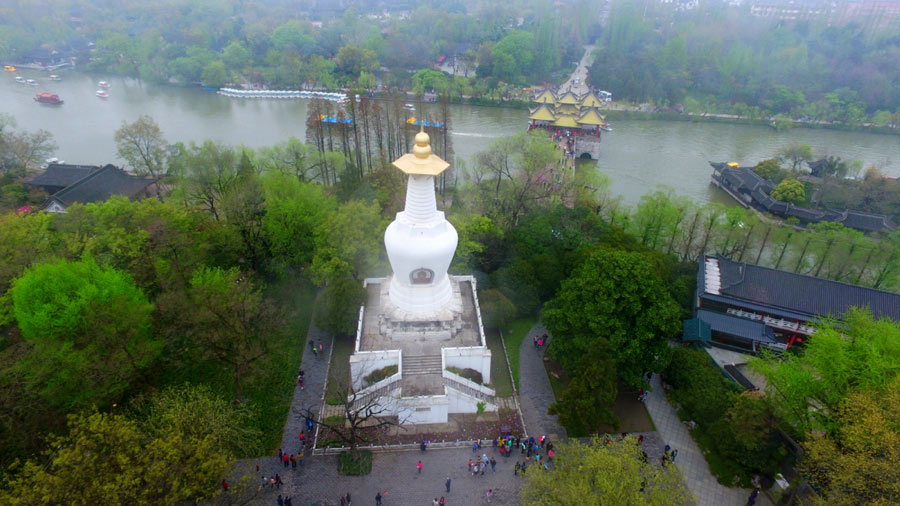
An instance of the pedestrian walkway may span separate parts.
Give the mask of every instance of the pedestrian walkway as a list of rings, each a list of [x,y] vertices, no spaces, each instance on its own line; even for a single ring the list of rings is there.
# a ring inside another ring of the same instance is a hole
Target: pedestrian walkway
[[[547,348],[546,344],[542,349],[536,350],[534,346],[534,337],[543,335],[548,332],[541,324],[537,324],[530,330],[521,343],[519,355],[519,371],[520,379],[519,402],[527,434],[536,437],[543,434],[550,436],[552,440],[559,440],[567,438],[566,430],[557,421],[557,416],[548,415],[547,411],[555,399],[543,362],[543,357]]]
[[[654,375],[651,383],[652,389],[645,402],[658,432],[665,443],[678,450],[678,456],[675,463],[684,475],[686,483],[696,497],[698,506],[744,506],[752,490],[722,486],[711,473],[703,454],[690,435],[686,426],[678,417],[676,412],[666,398],[659,375]],[[772,505],[762,493],[758,498],[757,505],[764,506]]]
[[[309,409],[317,419],[323,400],[324,389],[333,341],[331,336],[311,323],[308,334],[300,367],[305,371],[303,390],[295,383],[295,389],[282,436],[282,449],[289,453],[297,453],[300,446],[299,434],[305,430],[305,415]],[[320,354],[313,353],[310,342],[317,347],[321,342],[324,347],[324,353]]]

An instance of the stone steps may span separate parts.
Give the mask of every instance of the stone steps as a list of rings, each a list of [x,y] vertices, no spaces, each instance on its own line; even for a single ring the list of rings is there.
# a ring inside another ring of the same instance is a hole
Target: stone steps
[[[403,355],[402,362],[402,373],[404,377],[415,375],[434,374],[441,374],[441,368],[442,360],[440,355],[425,355],[417,356]]]

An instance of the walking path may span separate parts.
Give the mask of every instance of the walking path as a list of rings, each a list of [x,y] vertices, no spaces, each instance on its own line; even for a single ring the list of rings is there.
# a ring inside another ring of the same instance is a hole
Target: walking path
[[[645,402],[658,432],[665,443],[678,450],[678,456],[675,463],[684,475],[686,483],[696,497],[698,506],[744,506],[752,490],[722,486],[711,473],[703,454],[690,435],[686,426],[678,417],[676,412],[666,398],[659,375],[654,375],[651,384],[653,389],[648,396]],[[761,506],[771,505],[766,496],[761,494],[756,503]]]
[[[557,416],[548,415],[547,411],[555,399],[553,391],[543,363],[543,358],[546,346],[538,351],[534,347],[533,340],[534,336],[541,336],[548,332],[541,324],[537,324],[527,334],[520,345],[519,360],[520,387],[519,396],[520,407],[528,435],[536,437],[542,435],[547,435],[554,441],[568,438],[566,431],[557,421]]]

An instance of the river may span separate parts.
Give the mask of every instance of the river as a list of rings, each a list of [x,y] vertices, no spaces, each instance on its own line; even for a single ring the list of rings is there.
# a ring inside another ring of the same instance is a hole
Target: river
[[[33,130],[42,128],[52,132],[59,147],[56,155],[68,163],[89,164],[121,163],[115,154],[114,131],[125,121],[132,121],[142,114],[153,116],[169,142],[212,140],[231,145],[266,146],[294,137],[305,140],[306,99],[232,99],[199,89],[152,85],[129,79],[61,71],[62,82],[49,82],[46,73],[22,71],[21,76],[38,80],[39,86],[16,84],[12,74],[4,72],[0,80],[0,111],[14,116],[20,129]],[[604,135],[601,158],[597,162],[597,169],[611,176],[613,192],[623,196],[624,202],[631,204],[658,185],[667,185],[699,202],[729,202],[722,192],[709,185],[710,167],[706,161],[734,161],[749,165],[770,157],[781,146],[799,142],[811,145],[815,153],[862,161],[865,167],[877,166],[886,174],[900,177],[900,137],[865,133],[810,129],[792,129],[780,132],[759,126],[663,121],[618,121],[612,125],[615,131]],[[452,139],[456,156],[470,162],[478,152],[487,149],[494,139],[510,135],[526,127],[527,111],[499,108],[452,105]],[[65,102],[61,107],[36,104],[31,98],[40,90],[58,94]],[[111,83],[108,100],[95,97],[97,80],[104,79]]]

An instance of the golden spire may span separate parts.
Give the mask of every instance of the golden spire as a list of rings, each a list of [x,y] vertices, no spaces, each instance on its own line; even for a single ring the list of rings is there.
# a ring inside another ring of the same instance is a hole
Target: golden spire
[[[392,163],[396,168],[409,175],[414,175],[435,176],[439,174],[449,167],[448,163],[432,153],[432,149],[430,145],[430,137],[424,130],[424,124],[425,120],[421,119],[420,128],[420,132],[415,135],[415,145],[412,153],[405,154]]]

